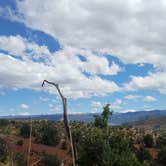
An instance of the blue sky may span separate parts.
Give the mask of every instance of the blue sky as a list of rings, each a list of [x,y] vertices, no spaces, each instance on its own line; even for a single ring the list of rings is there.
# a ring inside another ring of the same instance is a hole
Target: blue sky
[[[58,83],[64,94],[68,99],[68,108],[70,113],[78,113],[101,112],[104,104],[111,103],[111,109],[117,112],[129,112],[158,109],[166,109],[165,97],[166,95],[166,67],[165,56],[166,50],[164,44],[166,37],[163,31],[166,26],[165,16],[166,6],[164,1],[157,2],[153,2],[150,9],[146,2],[134,2],[126,1],[126,3],[105,0],[102,2],[95,1],[91,2],[73,1],[72,2],[63,0],[60,2],[56,1],[46,0],[43,4],[38,0],[30,0],[20,1],[6,0],[0,2],[0,115],[56,114],[62,112],[61,102],[55,89],[48,86],[42,88],[41,85],[44,79]]]

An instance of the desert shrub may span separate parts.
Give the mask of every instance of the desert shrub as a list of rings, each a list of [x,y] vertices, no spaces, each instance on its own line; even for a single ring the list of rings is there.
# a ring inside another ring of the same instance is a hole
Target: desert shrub
[[[141,146],[138,152],[137,151],[137,156],[140,161],[142,162],[146,160],[152,160],[152,158],[148,150],[145,148]]]
[[[26,123],[23,123],[20,129],[20,135],[25,138],[29,138],[30,134],[30,125]]]
[[[131,147],[130,143],[130,139],[125,136],[124,135],[123,133],[119,132],[113,132],[109,137],[109,144],[112,149],[115,153],[121,154],[122,152],[126,152],[130,150],[130,145]]]
[[[38,164],[40,166],[60,166],[60,160],[58,160],[58,159],[55,155],[45,154],[43,158],[42,158]]]
[[[154,143],[152,135],[148,134],[144,136],[143,141],[146,147],[151,148],[152,147]]]
[[[7,148],[7,144],[5,140],[1,138],[0,139],[0,161],[4,162],[7,156],[8,151]]]
[[[7,126],[9,123],[9,121],[5,119],[0,119],[0,127]]]
[[[16,153],[15,153],[13,158],[14,164],[16,166],[26,166],[27,164],[27,163],[24,153],[20,152]]]
[[[162,147],[158,155],[158,159],[159,163],[164,164],[162,165],[166,165],[166,146],[165,146],[163,147]]]
[[[16,145],[22,146],[23,144],[23,140],[18,140],[16,143]]]
[[[161,137],[160,135],[156,141],[156,144],[158,148],[160,148],[164,146],[166,146],[166,136],[165,135],[161,135]]]
[[[106,140],[103,139],[103,136],[101,132],[96,130],[95,133],[91,133],[87,134],[90,135],[85,137],[81,140],[80,144],[79,155],[79,162],[80,166],[89,166],[98,165],[102,165],[107,162],[107,156],[106,154],[109,150],[109,148],[106,143]]]
[[[105,107],[104,105],[103,111],[101,115],[96,115],[94,116],[95,120],[94,119],[94,124],[96,127],[105,128],[108,126],[108,121],[111,115],[112,115],[112,111],[111,113],[109,106],[111,105],[107,104],[106,105]]]
[[[39,139],[40,143],[44,143],[42,144],[53,146],[58,144],[60,140],[60,136],[58,131],[53,125],[47,124],[44,126],[43,126],[41,135]]]
[[[94,125],[97,127],[104,128],[107,126],[106,120],[105,122],[102,117],[98,115],[93,116],[95,117]]]
[[[134,156],[132,151],[130,148],[130,144],[129,139],[125,137],[125,136],[118,132],[113,133],[109,138],[108,138],[106,133],[103,133],[103,131],[98,129],[91,131],[82,137],[82,139],[79,144],[79,153],[78,151],[79,157],[79,165],[82,166],[142,166],[143,164],[139,162],[137,158]]]
[[[64,151],[65,150],[67,149],[67,145],[68,145],[66,140],[65,139],[62,143],[61,147]]]

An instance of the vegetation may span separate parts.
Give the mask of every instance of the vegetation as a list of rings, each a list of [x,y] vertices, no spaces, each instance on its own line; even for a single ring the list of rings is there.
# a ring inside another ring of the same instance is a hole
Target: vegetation
[[[161,164],[166,165],[166,145],[163,147],[162,147],[158,155],[158,160]]]
[[[58,130],[50,124],[46,124],[46,125],[42,127],[42,133],[39,139],[40,141],[40,143],[47,145],[54,146],[58,144],[60,140],[60,136]]]
[[[113,126],[109,126],[108,121],[112,114],[108,104],[103,108],[103,112],[99,115],[94,117],[94,123],[75,122],[71,122],[73,141],[76,148],[77,162],[79,166],[161,166],[166,165],[166,136],[155,132],[152,130],[145,130],[141,127],[135,127],[131,125]],[[71,149],[69,141],[67,139],[63,122],[55,122],[44,120],[34,120],[32,127],[32,139],[31,160],[31,165],[36,162],[37,162],[39,166],[45,166],[50,165],[59,166],[62,161],[67,165],[71,165],[72,161],[71,154]],[[31,121],[15,121],[2,121],[0,131],[1,131],[0,138],[0,165],[10,165],[11,160],[15,166],[23,166],[27,164],[27,157],[30,128]],[[57,154],[57,157],[51,154]]]
[[[23,144],[23,140],[18,140],[20,141],[17,141],[16,145],[22,146]]]
[[[100,116],[98,115],[93,116],[95,117],[94,125],[97,127],[104,128],[106,128],[108,125],[108,121],[110,117],[112,114],[111,110],[110,112],[109,104],[107,104],[104,108],[104,109],[101,115]]]
[[[21,153],[17,152],[19,153],[15,153],[14,155],[13,162],[14,160],[14,165],[17,166],[27,166],[27,162],[25,158],[25,154],[20,152]]]
[[[78,137],[80,138],[78,142],[79,146],[78,150],[79,156],[78,162],[80,166],[96,166],[94,165],[101,166],[124,166],[129,165],[127,166],[132,166],[136,165],[137,166],[141,166],[142,164],[133,154],[129,139],[121,132],[117,132],[109,131],[109,133],[105,132],[104,128],[108,126],[108,119],[111,114],[111,112],[109,112],[108,105],[105,106],[101,116],[99,116],[95,117],[95,121],[94,123],[97,128],[95,128],[92,130],[87,130],[86,132],[82,132],[82,133],[78,132],[80,136]],[[101,118],[100,119],[102,123],[97,123],[99,118]]]
[[[44,156],[40,161],[38,165],[41,166],[60,166],[60,162],[57,157],[58,156],[47,154],[44,155]]]
[[[20,135],[25,138],[29,138],[30,132],[30,125],[26,123],[23,123],[20,129]]]
[[[9,124],[8,120],[4,119],[0,119],[0,127],[3,127],[8,125]]]
[[[144,136],[143,140],[146,147],[151,148],[152,147],[154,143],[152,135],[148,134]]]
[[[147,161],[145,160],[149,160],[149,162],[152,158],[150,154],[149,155],[149,151],[144,147],[142,145],[137,154],[138,159],[142,162]]]
[[[157,140],[156,143],[157,147],[160,148],[166,146],[166,136],[164,135],[160,135]]]
[[[132,153],[131,149],[129,148],[129,144],[126,139],[125,137],[120,137],[123,136],[119,133],[110,137],[108,142],[106,135],[101,131],[102,130],[96,129],[94,131],[90,133],[81,141],[80,145],[79,154],[80,154],[79,161],[80,166],[91,166],[96,165],[103,166],[126,166],[126,165],[130,166],[134,165],[139,166],[141,166],[141,164]],[[119,140],[115,141],[117,137],[118,139]]]
[[[5,160],[7,156],[8,151],[7,150],[7,144],[5,140],[1,138],[0,139],[0,161],[3,161],[1,162],[5,161]]]

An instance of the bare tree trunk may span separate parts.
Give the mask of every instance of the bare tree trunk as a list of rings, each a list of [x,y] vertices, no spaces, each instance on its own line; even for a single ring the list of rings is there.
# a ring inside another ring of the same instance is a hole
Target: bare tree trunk
[[[72,137],[71,128],[69,124],[67,109],[67,99],[64,97],[59,88],[59,85],[52,82],[50,82],[46,80],[44,80],[42,84],[43,87],[45,82],[54,86],[55,86],[62,100],[63,106],[63,110],[64,114],[63,112],[64,119],[64,123],[66,131],[68,138],[70,141],[72,154],[73,166],[76,166],[76,157],[74,151],[73,139]]]
[[[30,166],[30,157],[31,153],[30,155],[31,151],[32,137],[32,118],[30,121],[30,134],[29,139],[28,152],[27,165],[28,166]]]

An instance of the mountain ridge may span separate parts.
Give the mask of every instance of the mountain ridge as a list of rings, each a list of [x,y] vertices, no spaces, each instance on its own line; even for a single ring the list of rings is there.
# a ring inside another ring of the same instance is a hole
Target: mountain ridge
[[[139,111],[135,112],[119,113],[113,113],[112,117],[109,119],[109,123],[113,125],[118,125],[127,123],[132,122],[143,120],[149,118],[153,118],[157,117],[166,116],[166,110],[153,110],[149,111]],[[31,118],[35,120],[39,120],[46,119],[48,120],[59,121],[63,120],[63,114],[52,114],[50,115],[31,115],[33,116],[25,115],[5,116],[1,116],[0,119],[13,119],[20,120],[18,119],[26,120]],[[75,121],[93,122],[94,118],[94,115],[100,114],[98,113],[86,113],[80,114],[80,113],[78,114],[69,114],[69,116],[70,120]]]

